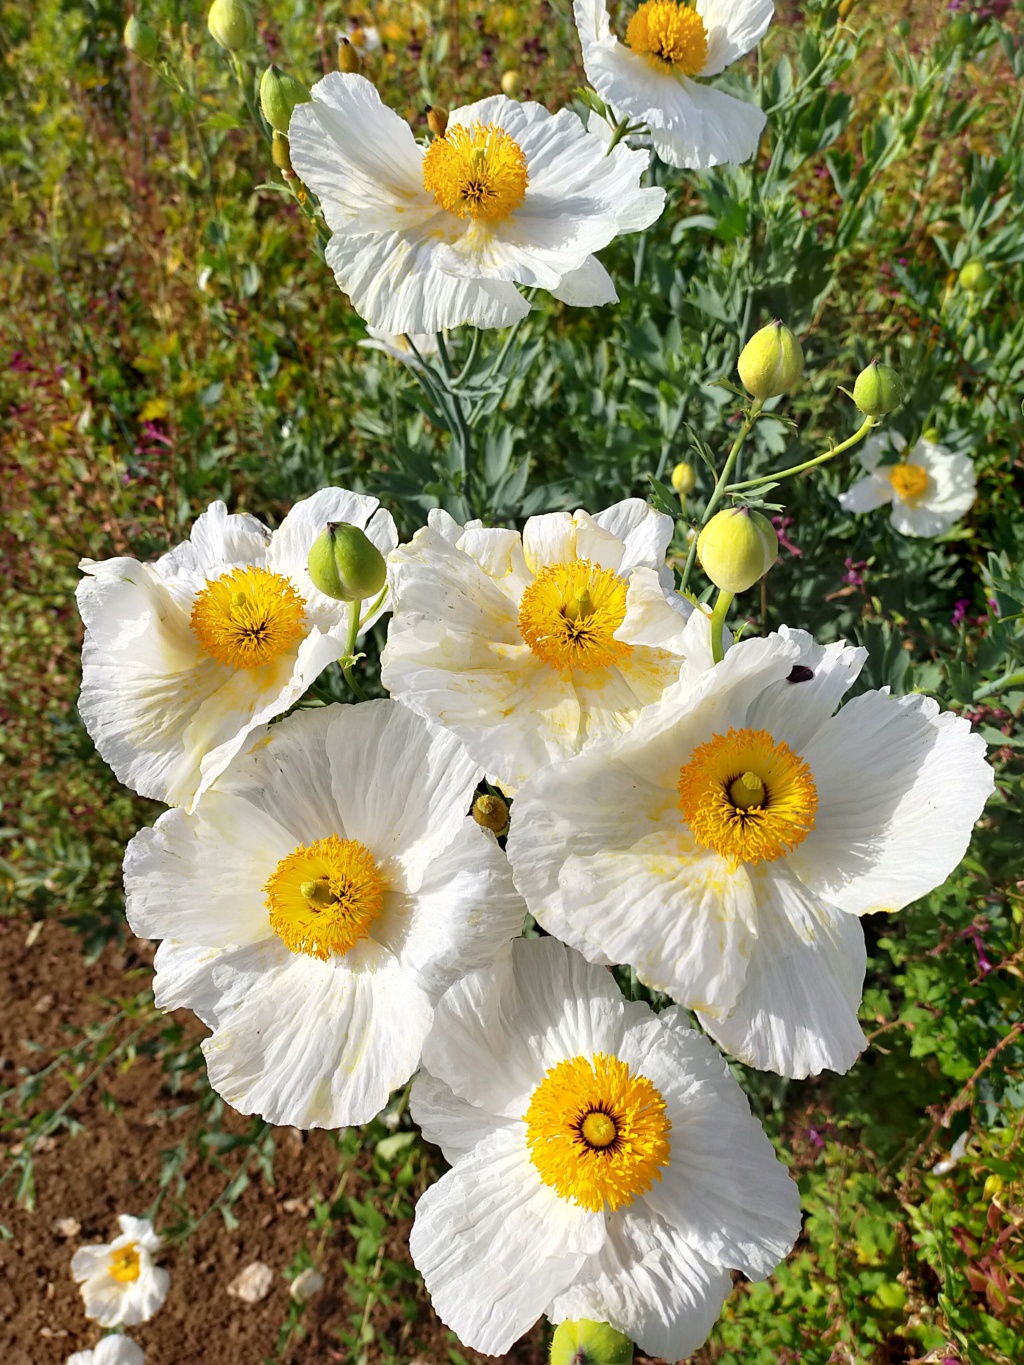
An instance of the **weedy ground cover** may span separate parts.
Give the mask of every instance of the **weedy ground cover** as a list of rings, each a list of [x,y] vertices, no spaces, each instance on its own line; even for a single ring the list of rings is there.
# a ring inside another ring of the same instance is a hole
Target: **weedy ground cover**
[[[679,520],[670,561],[684,568],[689,522],[699,515],[739,423],[729,379],[744,340],[781,316],[804,343],[804,382],[752,431],[735,480],[805,461],[853,433],[861,419],[841,390],[875,356],[900,371],[908,397],[890,422],[912,443],[926,431],[975,461],[979,497],[965,518],[934,539],[899,536],[883,511],[855,518],[837,500],[861,474],[856,450],[765,495],[782,543],[779,562],[730,620],[757,635],[795,621],[824,641],[847,637],[871,651],[858,687],[924,693],[971,720],[989,744],[998,784],[963,864],[945,885],[898,916],[867,918],[868,974],[861,1019],[871,1046],[850,1074],[791,1082],[735,1065],[750,1102],[800,1184],[805,1229],[794,1252],[766,1284],[738,1283],[698,1362],[734,1365],[1018,1361],[1024,1356],[1024,1175],[1020,715],[1024,705],[1021,467],[1024,360],[1024,66],[1019,5],[785,5],[743,75],[769,115],[769,134],[753,162],[682,175],[656,169],[669,203],[658,223],[601,254],[621,294],[616,308],[569,310],[541,292],[513,335],[452,338],[452,366],[466,375],[457,410],[423,389],[410,369],[363,345],[365,326],[334,284],[312,228],[248,113],[263,56],[234,70],[208,37],[202,5],[155,0],[144,13],[162,45],[154,66],[126,54],[119,3],[0,4],[0,223],[0,426],[3,462],[0,798],[2,1208],[0,1341],[11,1361],[58,1361],[93,1342],[67,1269],[77,1239],[106,1235],[117,1211],[150,1212],[169,1241],[173,1296],[138,1336],[150,1361],[474,1361],[433,1315],[406,1248],[413,1203],[442,1165],[411,1125],[404,1095],[366,1128],[304,1135],[236,1115],[208,1086],[194,1018],[152,1007],[152,949],[126,930],[120,867],[126,839],[160,809],[126,792],[99,759],[75,712],[81,632],[73,597],[79,557],[152,559],[177,543],[213,498],[277,524],[294,502],[329,482],[382,497],[406,540],[435,505],[494,525],[638,495]],[[360,15],[334,3],[260,6],[263,52],[308,83],[336,65],[336,34],[372,19],[384,41],[363,68],[419,133],[425,105],[455,105],[508,86],[555,109],[583,82],[568,5],[381,4]],[[238,1271],[259,1259],[275,1272],[271,1293],[253,1306],[227,1294]],[[384,624],[375,627],[357,678],[375,696]],[[308,1266],[325,1274],[324,1290],[302,1306],[287,1287]],[[543,1360],[540,1328],[507,1359]],[[682,503],[670,479],[680,461],[693,469]],[[329,699],[349,698],[340,672],[323,683]]]

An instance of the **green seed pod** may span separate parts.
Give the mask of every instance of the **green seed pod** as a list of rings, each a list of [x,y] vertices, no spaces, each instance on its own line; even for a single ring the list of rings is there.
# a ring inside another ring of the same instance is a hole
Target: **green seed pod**
[[[509,805],[500,796],[491,794],[482,794],[475,799],[472,809],[472,814],[476,823],[500,836],[508,832],[510,816]]]
[[[551,1345],[550,1365],[630,1365],[634,1357],[633,1342],[607,1324],[584,1319],[577,1321],[565,1321],[556,1328]]]
[[[271,64],[261,76],[259,91],[262,110],[272,129],[277,132],[287,134],[292,111],[297,105],[311,100],[311,94],[302,82]]]
[[[143,62],[150,63],[156,59],[159,48],[159,41],[156,33],[150,26],[133,14],[126,23],[123,35],[124,46]]]
[[[308,570],[314,586],[328,597],[343,601],[365,600],[376,596],[386,583],[386,565],[383,556],[359,527],[346,523],[329,523],[313,545],[308,557]]]
[[[717,588],[733,594],[743,592],[760,580],[776,560],[778,553],[778,540],[774,527],[764,515],[745,506],[716,513],[699,534],[697,545],[697,555],[705,574]]]
[[[990,288],[994,281],[984,262],[976,258],[971,258],[960,270],[958,276],[958,284],[966,293],[981,293]]]
[[[853,399],[858,409],[868,417],[883,417],[896,409],[905,397],[905,387],[899,374],[889,366],[872,361],[858,376],[853,389]]]
[[[675,492],[683,498],[694,490],[696,483],[696,475],[692,465],[684,461],[676,464],[671,475],[671,484]]]
[[[221,47],[230,51],[240,51],[251,47],[254,43],[256,31],[254,16],[244,0],[213,0],[207,19],[207,23],[210,34]]]
[[[752,396],[763,401],[786,393],[798,383],[803,371],[803,356],[801,347],[793,333],[778,319],[757,332],[747,343],[739,357],[738,370],[743,385]]]

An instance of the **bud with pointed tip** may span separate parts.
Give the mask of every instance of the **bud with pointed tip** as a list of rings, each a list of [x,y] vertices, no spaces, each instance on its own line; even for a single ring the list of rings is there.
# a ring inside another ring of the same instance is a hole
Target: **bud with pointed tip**
[[[984,262],[976,258],[971,258],[960,270],[958,276],[958,284],[965,291],[969,293],[981,293],[990,287],[994,281]]]
[[[785,394],[797,384],[803,372],[803,353],[797,338],[781,321],[776,320],[759,330],[747,343],[738,359],[738,369],[742,384],[753,397],[762,401]]]
[[[671,484],[674,491],[683,498],[694,490],[696,483],[696,475],[692,465],[684,461],[676,464],[671,475]]]
[[[778,554],[778,539],[774,527],[764,515],[746,506],[721,511],[714,515],[700,533],[697,543],[697,555],[704,572],[714,585],[725,592],[735,594],[745,591],[759,581],[774,563]]]
[[[868,417],[883,417],[896,409],[905,397],[905,387],[899,374],[891,367],[873,360],[858,376],[853,389],[853,399],[858,409]]]
[[[510,816],[509,807],[506,801],[498,795],[486,793],[478,796],[474,802],[472,809],[473,819],[481,826],[492,831],[497,837],[508,832]]]
[[[240,51],[252,46],[256,32],[254,16],[244,0],[213,0],[207,19],[208,30],[216,42],[227,51]]]
[[[431,133],[437,137],[443,137],[446,131],[449,117],[448,110],[439,106],[429,106],[426,112],[426,122]]]
[[[343,601],[357,601],[375,597],[386,583],[386,563],[381,553],[360,528],[348,523],[330,523],[313,544],[308,556],[308,570],[314,586],[328,597]]]
[[[577,1321],[565,1321],[556,1328],[551,1345],[550,1365],[630,1365],[634,1357],[633,1342],[605,1323],[582,1319]]]
[[[311,94],[303,82],[271,64],[261,76],[259,91],[261,107],[268,122],[273,130],[283,134],[287,133],[292,111],[297,105],[311,100]]]
[[[337,63],[339,71],[345,74],[359,74],[361,67],[361,61],[358,53],[347,37],[342,37],[339,42]]]
[[[157,35],[153,29],[136,15],[132,15],[126,23],[123,34],[123,40],[125,47],[146,64],[153,62],[158,54],[159,42]]]

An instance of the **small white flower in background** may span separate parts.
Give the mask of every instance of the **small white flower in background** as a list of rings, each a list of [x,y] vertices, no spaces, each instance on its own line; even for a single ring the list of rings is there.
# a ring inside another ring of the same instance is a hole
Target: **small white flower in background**
[[[899,534],[914,537],[934,537],[944,533],[969,510],[976,498],[976,473],[972,458],[922,438],[907,452],[905,439],[897,431],[869,437],[860,449],[860,460],[868,474],[838,498],[845,512],[864,513],[891,503],[891,523]],[[883,456],[893,450],[904,453],[897,463],[880,465]]]
[[[156,955],[155,999],[160,1009],[192,1008],[213,1032],[203,1045],[212,1086],[235,1108],[279,1124],[333,1128],[370,1121],[415,1071],[436,1000],[461,973],[491,963],[521,929],[526,910],[512,883],[507,861],[495,838],[467,815],[481,772],[453,735],[437,730],[396,702],[382,700],[295,712],[258,735],[205,795],[193,814],[171,810],[132,840],[125,857],[128,922],[138,935],[165,939]]]
[[[495,970],[474,973],[452,986],[438,1006],[411,1098],[411,1110],[426,1139],[439,1145],[452,1168],[419,1199],[409,1246],[439,1315],[467,1347],[491,1354],[502,1354],[544,1313],[554,1322],[582,1318],[608,1322],[651,1354],[679,1361],[703,1343],[732,1287],[730,1269],[764,1280],[791,1248],[800,1228],[799,1194],[715,1047],[690,1028],[678,1007],[655,1015],[645,1003],[626,1003],[610,974],[552,938],[517,941]]]
[[[362,56],[375,52],[381,47],[381,38],[378,28],[371,24],[365,24],[358,19],[350,18],[344,35],[352,46]]]
[[[848,1069],[866,1043],[857,1020],[866,961],[861,915],[898,910],[940,885],[961,860],[994,781],[982,740],[967,723],[924,696],[869,692],[835,708],[860,671],[867,653],[839,642],[823,648],[802,631],[783,631],[731,646],[721,663],[699,674],[688,668],[660,703],[645,710],[629,733],[540,772],[516,795],[507,849],[517,885],[538,923],[597,962],[634,964],[641,981],[694,1010],[707,1032],[742,1062],[792,1077]]]
[[[360,75],[333,73],[313,86],[312,101],[295,107],[289,127],[290,154],[295,170],[319,198],[332,235],[325,254],[339,285],[368,324],[389,333],[427,333],[467,323],[490,328],[506,326],[527,315],[529,306],[516,284],[544,288],[566,303],[587,307],[618,299],[611,278],[593,255],[621,233],[648,227],[662,212],[664,191],[639,185],[649,155],[619,146],[610,154],[569,109],[553,115],[539,104],[494,96],[449,113],[446,132],[425,147],[417,142],[407,122],[383,104],[373,84]]]
[[[92,1349],[74,1353],[67,1360],[66,1365],[144,1365],[144,1353],[141,1347],[129,1338],[122,1335],[110,1335],[105,1337]]]
[[[522,533],[471,522],[462,527],[443,511],[431,510],[427,525],[389,558],[394,614],[382,660],[382,680],[391,695],[427,718],[454,731],[491,778],[513,789],[544,764],[576,753],[593,740],[628,729],[643,705],[655,701],[678,676],[683,652],[682,635],[691,607],[672,590],[673,577],[664,560],[674,523],[639,499],[628,499],[592,516],[584,511],[555,513],[528,519]]]
[[[122,1234],[111,1243],[81,1247],[71,1259],[72,1276],[80,1285],[86,1315],[105,1327],[138,1324],[149,1320],[162,1305],[168,1292],[170,1277],[167,1270],[154,1264],[153,1257],[162,1244],[149,1220],[121,1214],[118,1219]]]
[[[374,327],[367,327],[368,338],[358,341],[360,347],[381,352],[414,370],[420,370],[424,368],[422,361],[431,359],[438,354],[439,348],[436,333],[406,335],[386,332]]]
[[[585,72],[595,91],[611,106],[617,117],[646,123],[654,149],[665,162],[676,167],[699,168],[746,161],[755,154],[766,120],[762,109],[703,83],[751,51],[766,31],[774,14],[773,0],[698,0],[692,5],[669,0],[645,0],[633,14],[621,43],[611,29],[606,0],[574,0],[574,14],[581,42]]]
[[[80,561],[86,576],[76,593],[85,628],[80,714],[98,750],[120,780],[140,794],[174,805],[190,806],[226,766],[253,729],[286,711],[345,649],[348,607],[314,589],[307,570],[308,551],[329,521],[354,523],[386,555],[398,542],[393,519],[375,498],[329,487],[296,504],[273,533],[251,515],[229,515],[223,502],[215,502],[194,522],[190,538],[150,565],[125,557]],[[366,628],[388,607],[386,601],[365,623]]]

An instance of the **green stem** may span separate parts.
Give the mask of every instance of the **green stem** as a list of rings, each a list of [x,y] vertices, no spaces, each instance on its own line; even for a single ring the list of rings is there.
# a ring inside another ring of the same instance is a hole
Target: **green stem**
[[[712,655],[714,664],[721,662],[724,656],[723,635],[726,616],[734,600],[734,594],[720,588],[713,611],[711,621]]]
[[[371,605],[369,609],[359,622],[360,629],[373,617],[381,606],[389,591],[389,587],[386,583],[381,592]]]
[[[820,455],[802,463],[783,470],[733,484],[722,489],[723,494],[734,494],[767,483],[774,483],[825,463],[859,443],[879,422],[875,418],[867,417],[862,425],[854,435],[839,445]]]
[[[701,526],[706,525],[713,515],[726,491],[727,480],[731,475],[741,448],[759,416],[763,407],[763,400],[756,398],[745,415],[743,423],[728,455],[721,474],[717,480],[701,519]],[[691,574],[696,555],[697,536],[694,536],[691,542],[687,559],[681,576],[680,591],[685,591]]]
[[[1017,671],[1006,674],[1001,678],[992,681],[977,689],[974,693],[974,700],[978,701],[1008,689],[1024,686],[1024,671]]]
[[[362,600],[356,599],[349,603],[349,616],[345,658],[342,664],[342,673],[348,685],[359,701],[365,700],[365,694],[352,672],[352,663],[354,662],[355,648],[360,622]]]

